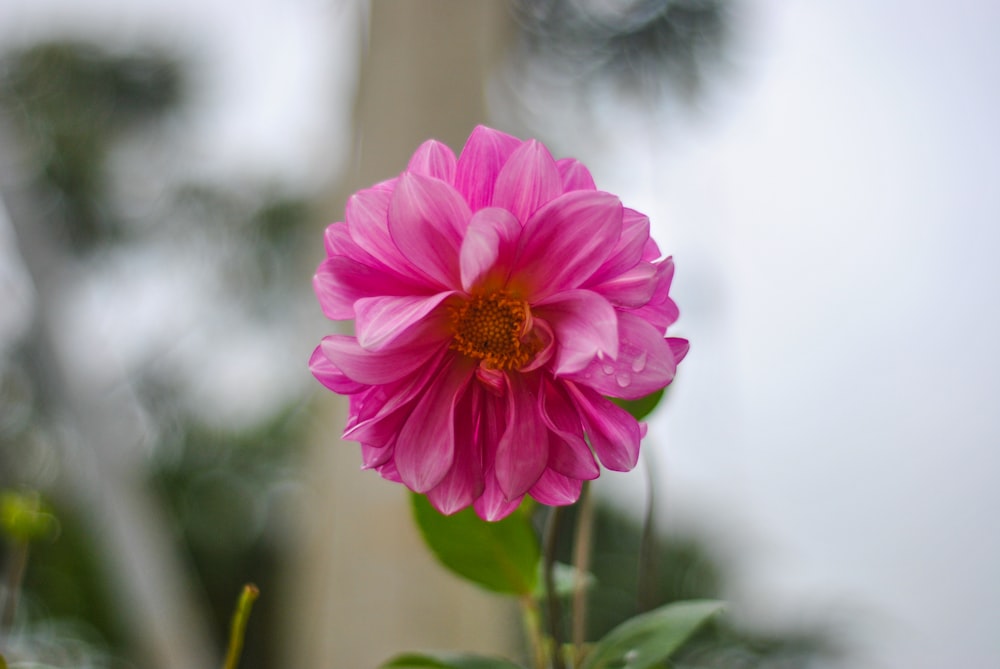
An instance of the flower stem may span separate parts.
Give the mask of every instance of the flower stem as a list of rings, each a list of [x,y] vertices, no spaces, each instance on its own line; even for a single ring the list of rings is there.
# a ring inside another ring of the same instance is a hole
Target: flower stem
[[[524,631],[530,643],[534,669],[546,669],[546,660],[539,608],[532,596],[525,596],[520,599]]]
[[[6,575],[6,595],[3,602],[2,613],[0,613],[0,630],[9,630],[14,622],[21,586],[28,561],[29,549],[29,543],[25,540],[16,540],[13,544]]]
[[[656,581],[657,575],[656,560],[658,551],[656,531],[655,512],[656,501],[655,492],[655,479],[651,459],[645,451],[645,470],[647,481],[647,489],[646,512],[643,525],[638,561],[637,594],[637,604],[638,614],[651,610],[656,604],[657,592]]]
[[[259,590],[254,584],[248,584],[244,586],[231,621],[229,645],[223,669],[236,669],[241,655],[245,634],[245,630],[252,606],[259,595]]]
[[[560,604],[554,581],[555,554],[558,535],[563,515],[563,507],[555,506],[550,512],[545,531],[544,560],[544,576],[547,608],[551,646],[552,669],[565,669],[562,644],[562,617]]]
[[[584,658],[585,651],[587,616],[587,601],[586,580],[590,562],[592,543],[594,510],[589,481],[584,481],[579,501],[573,552],[573,561],[576,571],[576,581],[574,585],[572,611],[573,620],[572,639],[574,650],[574,666],[579,666]]]

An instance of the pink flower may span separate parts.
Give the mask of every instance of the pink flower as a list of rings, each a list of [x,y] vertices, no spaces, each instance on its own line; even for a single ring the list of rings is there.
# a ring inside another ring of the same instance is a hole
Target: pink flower
[[[679,313],[668,294],[673,272],[671,258],[661,259],[646,216],[624,207],[616,196],[597,190],[588,169],[573,159],[554,160],[543,144],[478,126],[457,159],[449,148],[434,140],[423,143],[400,176],[354,194],[347,203],[345,221],[329,225],[325,238],[327,254],[313,281],[323,311],[330,319],[354,319],[356,336],[327,335],[310,360],[311,371],[328,389],[350,395],[350,413],[344,437],[361,443],[364,466],[427,496],[436,509],[449,515],[472,504],[480,517],[494,521],[511,513],[527,493],[543,504],[565,505],[578,499],[582,482],[599,476],[597,460],[608,469],[625,472],[635,466],[645,427],[606,397],[639,399],[669,384],[688,347],[686,340],[663,337]]]

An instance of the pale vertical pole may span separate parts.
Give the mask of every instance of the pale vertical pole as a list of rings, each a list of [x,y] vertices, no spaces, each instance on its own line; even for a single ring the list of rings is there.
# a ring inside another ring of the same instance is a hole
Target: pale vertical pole
[[[324,392],[307,464],[310,494],[301,545],[296,550],[288,592],[285,667],[374,668],[397,652],[420,649],[462,649],[509,654],[515,617],[513,604],[457,580],[433,561],[414,528],[404,487],[381,480],[375,472],[361,472],[359,446],[338,439],[345,421],[346,401]],[[398,175],[419,143],[432,136],[459,150],[474,125],[486,122],[485,83],[511,30],[508,6],[498,0],[377,0],[370,6],[368,40],[361,62],[361,76],[355,111],[355,160],[348,173],[343,193]],[[342,216],[343,197],[332,214]]]

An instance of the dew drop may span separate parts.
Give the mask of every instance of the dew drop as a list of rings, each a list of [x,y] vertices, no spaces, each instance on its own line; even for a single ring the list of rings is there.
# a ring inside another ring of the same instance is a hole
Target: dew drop
[[[639,653],[637,649],[632,649],[625,653],[623,660],[626,662],[626,667],[633,666],[633,663],[637,661],[639,657]]]
[[[616,374],[615,379],[619,387],[624,388],[628,387],[631,383],[632,379],[631,375],[626,371],[620,371]]]
[[[646,365],[647,359],[647,352],[643,350],[639,354],[633,361],[631,365],[633,372],[637,373],[642,372]]]
[[[609,364],[604,364],[602,368],[604,374],[609,375],[613,374],[615,372],[615,368],[613,365]]]

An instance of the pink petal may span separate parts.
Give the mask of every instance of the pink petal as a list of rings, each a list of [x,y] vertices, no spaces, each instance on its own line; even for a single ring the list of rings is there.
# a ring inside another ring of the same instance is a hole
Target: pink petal
[[[556,161],[556,165],[559,171],[561,178],[564,192],[575,190],[597,190],[592,176],[587,168],[581,163],[574,159],[567,158]]]
[[[663,388],[671,382],[676,371],[675,355],[668,342],[654,326],[631,312],[618,312],[619,353],[616,359],[593,360],[585,369],[566,377],[574,381],[592,388],[602,395],[627,399],[637,399]]]
[[[598,284],[590,284],[587,288],[601,295],[615,306],[629,308],[638,308],[648,303],[653,296],[656,286],[656,269],[652,264],[642,261],[631,269]]]
[[[687,355],[690,346],[688,340],[681,338],[667,338],[666,341],[674,355],[675,363],[680,363]]]
[[[509,286],[536,300],[582,285],[601,264],[615,246],[622,230],[622,207],[617,197],[598,191],[572,191],[552,200],[533,214],[524,226]]]
[[[447,310],[439,307],[455,291],[446,291],[430,296],[390,296],[368,297],[360,299],[355,303],[357,340],[362,347],[369,350],[378,350],[393,344],[399,346],[401,342],[422,344],[450,339],[451,334],[447,325],[449,320]],[[436,318],[431,316],[437,310]]]
[[[393,446],[377,447],[373,447],[363,443],[361,447],[362,455],[362,469],[376,469],[384,465],[392,459],[394,452]]]
[[[322,346],[318,346],[314,351],[309,362],[310,371],[324,386],[337,393],[346,394],[359,393],[368,386],[356,382],[350,379],[328,359],[322,350]]]
[[[545,147],[536,140],[530,140],[525,142],[512,153],[498,175],[492,201],[493,206],[501,207],[513,213],[522,225],[538,208],[560,195],[563,191],[560,174],[551,155]]]
[[[471,505],[484,491],[484,481],[481,444],[475,437],[475,429],[479,417],[473,414],[473,408],[479,404],[473,396],[478,394],[476,387],[472,385],[472,390],[466,393],[463,400],[456,409],[455,424],[456,431],[455,440],[455,460],[451,468],[439,484],[427,493],[428,500],[437,510],[446,515],[450,515]]]
[[[514,257],[521,228],[514,215],[504,209],[493,207],[478,210],[472,217],[461,244],[460,257],[461,280],[463,289],[469,292],[475,287],[495,289],[506,283],[508,273]]]
[[[484,126],[477,126],[470,135],[457,161],[454,184],[457,190],[463,195],[471,210],[476,211],[491,204],[498,174],[510,155],[522,142],[516,138]]]
[[[352,396],[350,419],[343,436],[343,438],[366,443],[383,445],[394,441],[403,423],[408,417],[413,407],[411,403],[420,395],[424,394],[432,379],[437,376],[444,365],[450,365],[455,356],[446,356],[443,349],[440,353],[411,375],[395,383],[374,387],[366,394]]]
[[[365,264],[341,255],[336,255],[323,261],[318,268],[313,280],[314,289],[325,315],[334,320],[354,318],[354,305],[357,300],[376,295],[408,295],[414,288],[413,284],[393,272],[374,266]]]
[[[634,468],[638,458],[641,431],[638,422],[624,410],[589,388],[566,381],[565,386],[569,391],[583,422],[591,444],[600,461],[606,468],[616,471],[628,471]]]
[[[532,388],[521,374],[508,375],[507,414],[507,425],[497,449],[494,465],[497,480],[506,498],[511,499],[522,496],[538,479],[545,467],[548,459],[548,432],[538,410],[536,388]]]
[[[679,312],[675,303],[669,296],[670,289],[674,272],[674,265],[671,257],[655,263],[657,270],[656,283],[653,294],[648,303],[632,312],[651,323],[663,334],[669,326],[677,320]]]
[[[393,190],[372,188],[359,191],[350,197],[346,205],[346,219],[351,241],[384,266],[395,270],[411,279],[416,278],[421,283],[427,283],[400,252],[393,241],[388,229],[388,212]],[[333,241],[330,237],[328,228],[328,240]]]
[[[448,183],[453,183],[456,164],[456,159],[451,149],[446,145],[436,140],[428,140],[423,143],[412,156],[407,167],[407,171],[439,179]]]
[[[550,431],[548,467],[560,473],[573,478],[587,480],[596,479],[599,475],[599,469],[591,451],[584,439],[582,424],[576,409],[554,383],[547,382],[542,385],[544,390],[540,409],[542,417]]]
[[[400,178],[389,205],[388,220],[388,229],[396,246],[411,263],[442,288],[455,288],[461,283],[458,263],[460,244],[471,214],[465,202],[456,190],[443,181],[411,173],[404,173]]]
[[[533,308],[533,312],[548,322],[554,331],[557,343],[552,371],[557,375],[576,372],[584,368],[598,355],[616,357],[619,349],[617,315],[611,304],[597,293],[587,290],[570,290],[556,294]]]
[[[642,259],[642,252],[649,238],[650,226],[648,217],[629,208],[623,208],[623,218],[622,233],[615,247],[607,258],[588,280],[585,285],[588,286],[609,280],[635,267]]]
[[[394,463],[404,483],[412,490],[419,493],[425,493],[439,484],[451,468],[455,460],[456,441],[455,408],[464,393],[472,374],[472,366],[453,364],[443,369],[441,373],[430,385],[415,407],[399,433],[395,446]]]
[[[436,343],[390,350],[370,351],[361,347],[355,337],[340,335],[331,335],[323,338],[321,348],[326,357],[350,379],[359,383],[374,385],[387,384],[401,379],[426,364],[448,344]]]
[[[564,476],[550,469],[546,469],[534,486],[530,489],[529,494],[540,503],[552,506],[561,506],[575,503],[579,497],[582,487],[582,481]]]
[[[495,473],[491,470],[486,473],[483,494],[474,502],[474,508],[477,514],[486,521],[494,522],[503,519],[516,510],[523,500],[523,495],[508,500],[501,489]]]

